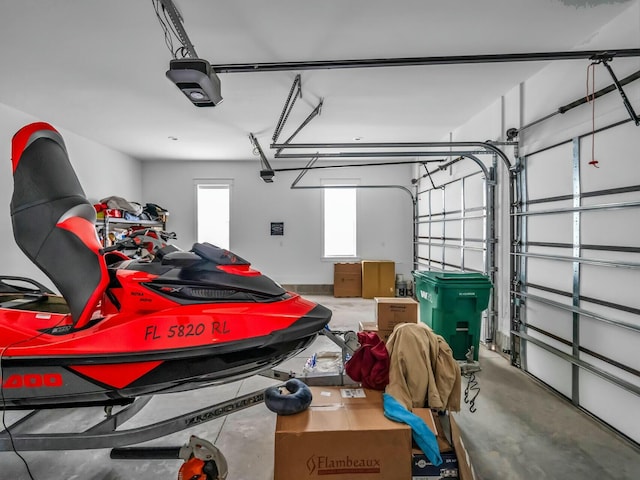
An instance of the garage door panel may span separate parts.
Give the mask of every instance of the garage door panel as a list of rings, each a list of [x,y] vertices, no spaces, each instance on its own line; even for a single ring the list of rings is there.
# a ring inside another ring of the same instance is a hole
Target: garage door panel
[[[529,245],[527,248],[527,253],[538,255],[547,256],[559,256],[566,257],[571,255],[571,252],[566,248],[558,247],[554,247],[535,245]],[[555,263],[558,263],[558,261],[554,259],[549,260]]]
[[[586,352],[580,352],[580,359],[587,363],[597,371],[601,371],[608,375],[614,376],[622,382],[628,383],[637,389],[640,388],[640,378],[632,372],[628,371],[626,368],[621,368],[597,357],[593,356]],[[607,380],[607,383],[616,386],[616,383]],[[590,370],[582,368],[585,372]],[[618,385],[617,388],[621,388]],[[640,396],[638,398],[640,401]]]
[[[571,262],[559,262],[551,260],[534,258],[528,258],[527,263],[528,283],[541,285],[566,292],[571,292],[573,282],[572,278],[573,274],[573,267]]]
[[[630,218],[636,218],[640,220],[640,208],[635,208],[631,209],[610,210],[602,211],[588,211],[581,214],[582,244],[609,245],[636,247],[640,246],[640,222],[636,221],[630,221]]]
[[[465,269],[468,269],[480,272],[484,272],[484,256],[482,251],[469,250],[465,250]]]
[[[465,220],[465,237],[471,238],[482,239],[484,235],[484,218],[474,218]]]
[[[551,197],[571,193],[572,175],[572,144],[566,144],[553,149],[528,158],[526,163],[527,173],[527,185],[529,198],[533,199]]]
[[[442,237],[443,235],[443,222],[434,222],[432,223],[431,224],[431,236],[434,237]]]
[[[444,199],[443,194],[439,191],[433,191],[431,194],[431,215],[443,212]],[[423,214],[428,214],[429,210],[427,209]]]
[[[584,258],[601,262],[609,262],[618,264],[622,264],[618,266],[625,269],[625,265],[634,264],[640,266],[640,253],[632,253],[616,251],[605,251],[593,248],[582,248],[581,256]],[[638,275],[640,275],[640,269],[636,269]]]
[[[564,306],[571,309],[572,301],[572,297],[558,292],[552,292],[536,288],[536,287],[530,284],[527,288],[527,294],[535,295],[535,297],[539,297],[541,300],[540,302],[534,299],[527,299],[525,306],[526,307],[533,303],[542,303],[547,300],[553,302],[560,304],[562,306],[558,309],[562,310]]]
[[[442,254],[443,248],[438,245],[434,244],[432,245],[431,246],[431,258],[434,259],[440,260],[442,258]]]
[[[622,310],[608,306],[587,301],[583,299],[580,303],[580,307],[590,313],[603,317],[603,318],[625,323],[637,328],[640,328],[640,317],[637,313]]]
[[[572,214],[568,213],[563,214],[531,216],[527,218],[528,236],[528,242],[558,242],[571,244],[573,241],[573,221]]]
[[[527,212],[535,213],[536,215],[540,215],[540,212],[552,211],[571,208],[573,205],[573,201],[570,197],[569,199],[556,200],[552,201],[547,201],[540,203],[527,204]],[[562,195],[571,195],[571,192],[566,192]],[[553,216],[553,214],[548,213],[547,215]]]
[[[580,394],[580,402],[582,407],[620,431],[636,442],[640,442],[640,415],[637,414],[640,397],[619,387],[608,381],[585,370],[581,370],[579,374]]]
[[[462,226],[460,221],[448,221],[445,225],[446,237],[448,237],[461,238]]]
[[[445,247],[444,251],[445,257],[445,263],[452,264],[459,267],[461,264],[461,249],[454,247]]]
[[[427,215],[429,212],[429,200],[430,194],[428,193],[420,193],[418,196],[418,209],[421,215]]]
[[[419,244],[417,249],[417,253],[419,257],[424,258],[428,258],[429,256],[429,246],[427,245]]]
[[[458,211],[462,209],[462,203],[461,182],[456,182],[447,185],[444,191],[445,199],[445,211]]]
[[[621,186],[621,179],[624,179],[626,185],[640,184],[640,170],[638,166],[638,149],[640,145],[638,138],[638,127],[631,122],[615,128],[606,130],[598,133],[596,142],[597,152],[600,156],[599,168],[583,168],[581,172],[581,179],[583,191],[592,191],[615,188]],[[580,145],[583,152],[590,152],[591,146],[591,136],[581,139]],[[636,104],[632,98],[632,104]]]
[[[638,199],[638,184],[636,183],[625,184],[614,189],[604,191],[600,190],[597,191],[603,194],[597,195],[591,195],[588,191],[583,190],[584,194],[581,201],[581,206],[602,206],[603,209],[605,204],[606,205],[616,209],[621,207],[613,205],[616,204],[637,203]],[[595,212],[601,210],[587,210],[584,212]],[[627,206],[630,208],[639,208],[637,207]]]
[[[526,323],[532,325],[568,341],[572,341],[572,325],[573,319],[572,312],[560,310],[552,306],[540,302],[528,301],[526,311]]]
[[[483,207],[484,203],[484,176],[479,174],[467,178],[465,181],[465,205],[466,209],[473,208]]]
[[[638,332],[618,327],[595,320],[585,316],[580,316],[580,346],[597,353],[605,357],[625,365],[640,372],[640,355],[636,354],[640,340],[640,331]],[[640,378],[635,378],[640,385]],[[620,374],[617,368],[615,374]]]
[[[418,231],[418,235],[421,236],[428,236],[429,232],[429,227],[430,223],[428,223],[428,221],[424,219],[423,219],[418,222],[418,227],[417,225]]]
[[[571,397],[572,371],[571,364],[561,359],[557,356],[550,352],[529,342],[527,344],[527,371],[567,397]],[[536,336],[535,332],[531,332],[530,336]]]
[[[606,301],[640,310],[640,296],[639,291],[640,281],[640,270],[636,269],[614,268],[610,268],[591,265],[582,265],[581,270],[581,278],[580,295]],[[616,285],[616,288],[610,288],[611,285]]]

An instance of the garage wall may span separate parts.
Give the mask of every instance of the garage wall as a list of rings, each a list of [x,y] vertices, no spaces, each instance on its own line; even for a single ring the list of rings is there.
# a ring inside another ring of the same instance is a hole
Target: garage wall
[[[499,303],[501,348],[514,352],[515,363],[575,403],[635,441],[640,442],[640,417],[627,414],[638,405],[640,388],[640,366],[636,353],[640,344],[640,308],[635,291],[640,272],[639,254],[640,228],[637,221],[640,202],[640,171],[637,153],[640,149],[640,128],[630,121],[595,134],[595,155],[599,168],[590,165],[593,120],[596,129],[630,119],[617,91],[595,100],[595,114],[590,103],[556,115],[521,132],[519,136],[523,194],[520,205],[523,228],[517,234],[522,254],[517,257],[523,294],[538,296],[543,301],[520,297],[516,308],[517,322],[512,325],[508,316],[510,296],[508,228],[509,216],[505,181],[500,182],[499,221]],[[552,62],[451,134],[454,140],[504,140],[505,129],[529,124],[586,95],[587,61]],[[575,49],[637,48],[640,43],[640,4],[635,1],[624,13],[595,32],[585,32],[585,41]],[[640,59],[617,58],[610,63],[619,80],[640,70]],[[640,109],[640,80],[623,87],[637,113]],[[611,78],[603,66],[598,64],[595,75],[596,90],[612,84]],[[564,209],[569,212],[532,215],[525,212]],[[514,346],[509,343],[509,333],[512,327],[524,335],[514,337]],[[628,204],[623,208],[599,207],[611,203]],[[582,248],[576,253],[571,247],[577,237]],[[557,201],[536,201],[560,196]],[[588,261],[571,261],[575,255]]]
[[[59,126],[53,124],[61,133],[65,141],[71,162],[89,200],[93,202],[110,195],[117,195],[135,201],[140,201],[141,165],[139,161],[72,133]],[[0,246],[3,275],[15,275],[31,277],[52,287],[51,282],[27,259],[14,242],[12,231],[9,206],[13,190],[13,180],[11,168],[11,140],[16,131],[25,125],[42,119],[36,118],[7,106],[0,104],[0,142],[2,154],[0,164],[0,230],[3,234],[0,238]]]
[[[266,184],[259,178],[259,161],[240,162],[143,162],[143,194],[146,200],[157,203],[170,211],[167,229],[177,232],[177,244],[188,250],[196,239],[194,179],[231,179],[233,183],[231,197],[230,243],[232,251],[252,262],[254,266],[280,283],[306,285],[333,284],[333,261],[322,260],[322,190],[291,190],[290,186],[298,172],[278,173],[273,184]],[[357,193],[358,218],[357,247],[361,259],[383,259],[396,261],[396,272],[410,275],[412,258],[412,203],[408,193],[394,189],[360,189]],[[351,168],[310,171],[299,185],[319,185],[323,179],[358,179],[360,185],[410,184],[410,166]],[[284,222],[284,236],[270,236],[270,222]]]

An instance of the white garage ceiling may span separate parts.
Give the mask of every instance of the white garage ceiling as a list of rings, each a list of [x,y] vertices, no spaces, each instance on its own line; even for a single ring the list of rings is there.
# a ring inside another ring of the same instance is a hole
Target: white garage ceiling
[[[4,46],[0,71],[0,102],[140,159],[254,159],[248,134],[253,131],[266,148],[297,71],[220,73],[224,103],[212,108],[195,108],[164,75],[172,56],[167,48],[151,0],[0,0],[0,37]],[[579,48],[597,30],[632,4],[627,0],[395,0],[176,0],[187,32],[199,56],[215,64],[226,64],[565,51]],[[450,131],[546,64],[542,62],[318,70],[302,71],[302,94],[280,139],[285,139],[323,98],[322,113],[302,131],[295,141],[319,142],[350,141],[359,136],[366,142],[432,141],[444,139]],[[610,45],[602,48],[637,48],[637,45]]]

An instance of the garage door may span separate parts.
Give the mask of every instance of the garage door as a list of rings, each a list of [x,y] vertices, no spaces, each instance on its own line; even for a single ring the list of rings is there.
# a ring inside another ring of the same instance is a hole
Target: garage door
[[[569,399],[577,406],[594,415],[636,442],[640,442],[640,417],[637,413],[640,402],[640,311],[640,180],[638,128],[630,122],[595,134],[599,162],[592,165],[592,135],[586,135],[523,157],[517,183],[520,200],[516,214],[516,276],[513,286],[514,315],[512,328],[513,362]]]

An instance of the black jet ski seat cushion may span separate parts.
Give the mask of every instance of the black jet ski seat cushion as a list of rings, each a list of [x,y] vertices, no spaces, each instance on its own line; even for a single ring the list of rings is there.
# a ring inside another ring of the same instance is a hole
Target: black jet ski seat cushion
[[[65,144],[60,134],[49,123],[39,122],[25,126],[16,133],[12,140],[12,159],[14,190],[10,205],[14,237],[19,247],[53,282],[68,303],[75,327],[79,329],[88,323],[109,282],[107,269],[95,228],[96,215],[92,204],[88,201],[69,160]]]

